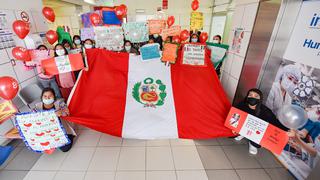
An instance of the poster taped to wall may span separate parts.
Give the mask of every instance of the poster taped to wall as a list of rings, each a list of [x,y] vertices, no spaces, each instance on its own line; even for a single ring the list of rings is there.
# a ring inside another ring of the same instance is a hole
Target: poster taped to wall
[[[244,37],[244,32],[243,28],[237,28],[234,33],[233,41],[232,44],[231,51],[235,53],[240,53],[242,41]]]

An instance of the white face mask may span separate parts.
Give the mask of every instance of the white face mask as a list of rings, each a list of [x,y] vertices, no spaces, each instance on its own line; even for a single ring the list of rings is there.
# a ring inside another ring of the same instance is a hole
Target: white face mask
[[[219,41],[217,40],[213,40],[213,43],[217,43],[218,45]]]
[[[48,99],[43,99],[42,101],[45,105],[49,105],[53,103],[54,103],[54,99],[52,98]]]
[[[125,49],[128,53],[131,49],[131,46],[125,46]]]
[[[197,38],[193,38],[192,37],[191,42],[195,43],[199,41],[198,40]]]
[[[160,36],[157,34],[153,34],[154,39],[155,38],[158,38]]]
[[[58,56],[62,56],[65,55],[65,50],[63,49],[58,49],[57,48],[56,53]]]
[[[76,45],[78,45],[82,42],[78,39],[77,39],[74,41]]]
[[[319,116],[316,111],[312,110],[311,110],[307,112],[308,118],[313,121],[317,121],[320,120]]]
[[[89,44],[84,44],[85,49],[90,49],[94,46],[93,45]]]
[[[297,86],[291,81],[289,80],[287,75],[283,75],[281,82],[281,85],[287,92],[292,93]]]

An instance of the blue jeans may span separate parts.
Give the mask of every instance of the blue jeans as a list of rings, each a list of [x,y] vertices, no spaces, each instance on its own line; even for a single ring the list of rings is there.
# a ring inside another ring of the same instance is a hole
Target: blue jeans
[[[39,81],[43,87],[44,88],[50,87],[51,88],[54,90],[56,97],[57,98],[62,98],[62,96],[60,92],[60,90],[56,81],[55,77],[54,77],[50,79],[45,79],[39,78],[38,77]]]

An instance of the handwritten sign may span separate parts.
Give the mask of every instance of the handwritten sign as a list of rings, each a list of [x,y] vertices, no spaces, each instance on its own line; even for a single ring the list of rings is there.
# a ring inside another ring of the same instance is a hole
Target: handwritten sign
[[[163,30],[166,26],[166,21],[164,20],[148,20],[149,34],[159,34],[162,32],[162,28]]]
[[[148,23],[142,22],[129,22],[122,25],[124,32],[126,40],[128,40],[132,42],[132,43],[136,43],[145,42],[149,40],[149,30],[147,24]]]
[[[27,147],[36,152],[44,152],[49,151],[53,149],[58,148],[70,143],[69,139],[67,138],[65,129],[62,126],[59,120],[54,111],[42,111],[40,112],[33,112],[17,114],[16,117],[16,124],[19,131],[20,135],[23,139]]]
[[[236,108],[232,107],[229,112],[228,116],[225,122],[225,126],[254,142],[268,149],[274,153],[278,154],[282,154],[281,153],[288,141],[288,136],[286,132],[276,127],[271,124]]]
[[[173,36],[180,35],[181,30],[181,26],[177,25],[173,25],[175,26],[171,26],[170,28],[164,29],[162,30],[161,35],[163,40],[167,40],[165,39],[169,36]]]
[[[68,72],[80,70],[85,67],[84,66],[83,60],[81,54],[70,54],[67,56],[60,56],[53,58],[48,59],[41,61],[41,65],[45,72],[49,75],[54,75]]]
[[[156,59],[161,57],[160,55],[159,48],[160,50],[160,45],[157,43],[153,43],[155,44],[148,44],[141,47],[140,49],[142,60],[147,60]]]
[[[204,21],[203,14],[202,12],[197,12],[195,11],[191,13],[190,24],[190,29],[193,30],[202,30],[203,28]]]
[[[178,49],[179,45],[177,44],[169,43],[165,43],[163,47],[162,59],[160,59],[164,62],[175,63],[177,58],[178,53]]]
[[[17,110],[14,105],[13,105],[11,101],[7,101],[2,99],[0,99],[0,124],[9,118],[15,113],[17,112]]]
[[[196,66],[205,66],[205,45],[201,44],[185,44],[183,48],[183,53],[182,51],[183,57],[182,64]]]
[[[116,51],[121,51],[123,48],[124,40],[123,31],[121,27],[119,26],[112,26],[108,27],[103,26],[99,27],[94,27],[95,35],[96,47],[101,48],[106,48],[107,50]]]
[[[80,30],[80,36],[82,41],[85,41],[87,39],[94,39],[95,33],[94,34],[94,29],[92,28],[83,28],[81,29]]]

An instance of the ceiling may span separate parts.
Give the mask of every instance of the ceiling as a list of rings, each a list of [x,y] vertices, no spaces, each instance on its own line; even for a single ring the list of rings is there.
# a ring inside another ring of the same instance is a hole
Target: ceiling
[[[82,0],[43,0],[43,2],[44,6],[48,6],[53,8],[64,7],[72,6],[77,5],[92,5],[87,3]]]

